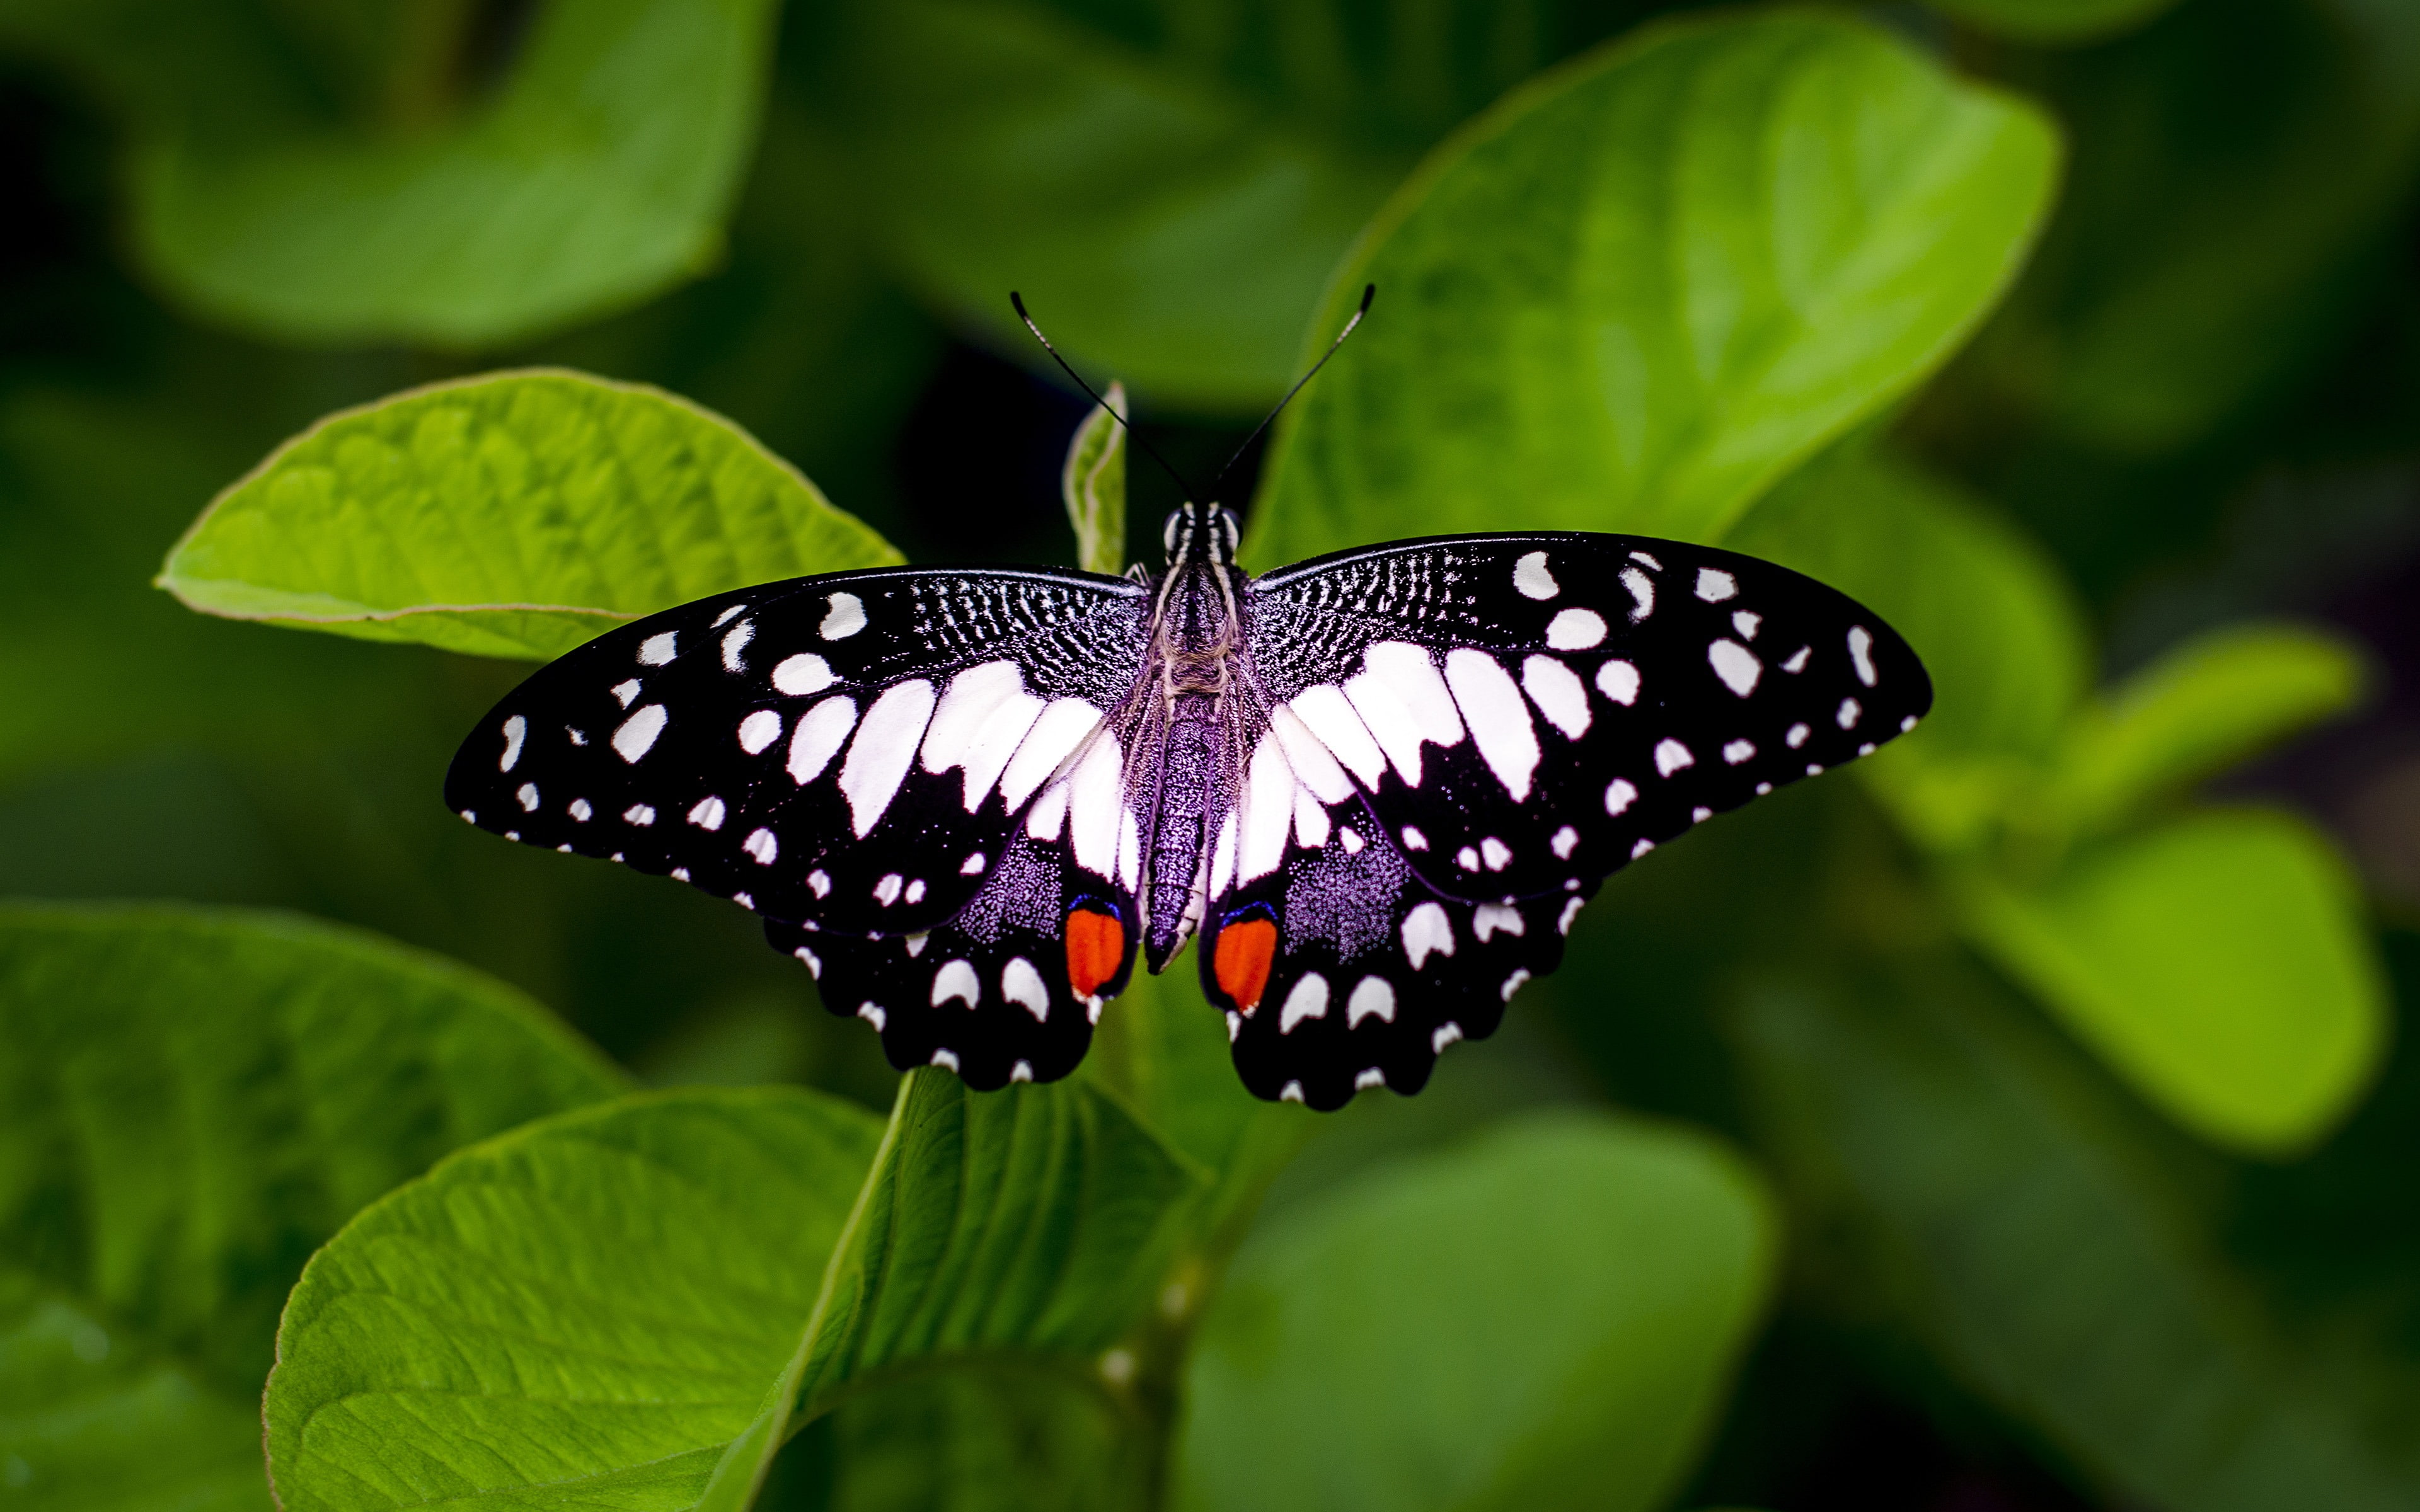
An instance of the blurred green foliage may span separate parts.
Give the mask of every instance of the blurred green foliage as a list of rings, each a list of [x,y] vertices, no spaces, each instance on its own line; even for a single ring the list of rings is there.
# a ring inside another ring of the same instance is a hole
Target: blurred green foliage
[[[2420,1071],[2396,1023],[2419,977],[2420,778],[2406,690],[2420,528],[2420,23],[2400,0],[1940,0],[1880,13],[1605,1],[755,0],[0,0],[0,131],[17,233],[0,261],[0,1499],[32,1508],[268,1507],[260,1418],[281,1504],[762,1507],[1554,1506],[2395,1508],[2420,1502],[2420,1227],[2407,1198]],[[1153,550],[1165,491],[1105,415],[1057,389],[1005,305],[1012,286],[1159,449],[1206,475],[1374,279],[1372,317],[1278,427],[1247,512],[1253,562],[1441,530],[1575,527],[1716,540],[1801,568],[1876,606],[1927,658],[1937,712],[1877,758],[1731,815],[1616,877],[1491,1044],[1456,1052],[1419,1100],[1376,1093],[1326,1119],[1248,1098],[1186,973],[1137,982],[1070,1082],[977,1097],[935,1072],[899,1079],[739,913],[675,887],[489,842],[442,813],[437,788],[458,734],[523,669],[616,621],[742,582],[888,560],[1058,555],[1106,571]]]

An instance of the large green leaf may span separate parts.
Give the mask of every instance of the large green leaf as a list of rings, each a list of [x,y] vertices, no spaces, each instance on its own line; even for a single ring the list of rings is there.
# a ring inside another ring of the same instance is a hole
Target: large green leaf
[[[672,1092],[542,1123],[466,1151],[365,1212],[313,1261],[287,1311],[267,1407],[271,1471],[287,1509],[522,1505],[576,1492],[585,1506],[743,1508],[789,1428],[862,1385],[952,1357],[1016,1357],[1076,1381],[1101,1381],[1094,1360],[1148,1302],[1193,1176],[1110,1100],[1080,1083],[975,1096],[952,1078],[929,1072],[908,1077],[888,1128],[850,1105],[810,1092],[775,1088]]]
[[[359,1208],[452,1149],[530,1119],[612,1095],[621,1079],[520,995],[458,966],[356,933],[280,917],[188,908],[0,907],[0,1455],[11,1501],[30,1508],[266,1507],[256,1407],[280,1304],[307,1255]]]
[[[1964,915],[1974,937],[2151,1101],[2204,1137],[2249,1150],[2274,1153],[2304,1149],[2334,1126],[2370,1080],[2383,1048],[2388,1006],[2356,883],[2331,844],[2299,819],[2258,810],[2205,811],[2086,852],[2057,879],[2035,890],[1974,876],[1963,888]]]
[[[605,311],[700,271],[720,251],[721,224],[754,136],[776,11],[768,0],[559,0],[539,7],[504,80],[482,97],[443,78],[475,7],[425,8],[418,22],[396,18],[383,54],[355,69],[388,75],[362,90],[293,66],[342,27],[289,14],[281,31],[238,6],[116,0],[70,8],[12,6],[0,15],[0,36],[62,57],[89,75],[134,117],[132,239],[158,280],[200,312],[275,337],[309,341],[411,340],[489,345]],[[307,108],[327,93],[383,96],[351,121]]]
[[[2287,625],[2241,625],[2214,631],[2179,647],[2077,714],[2060,762],[2058,799],[2068,823],[2081,830],[2114,824],[2145,804],[2193,781],[2215,775],[2307,726],[2348,709],[2363,692],[2364,670],[2360,655],[2341,639],[2318,630]]]
[[[1327,330],[1369,280],[1380,290],[1369,321],[1288,418],[1255,518],[1252,556],[1272,563],[1372,538],[1511,526],[1622,530],[1711,540],[1766,486],[1827,440],[1911,387],[1947,356],[2012,277],[2050,198],[2059,147],[2049,121],[2013,98],[1959,82],[1888,35],[1845,18],[1795,10],[1663,25],[1527,85],[1443,146],[1383,211],[1329,288]]]
[[[1125,426],[1127,404],[1123,385],[1113,381],[1108,386],[1104,404],[1095,406],[1071,439],[1062,474],[1063,498],[1078,542],[1078,565],[1088,571],[1110,575],[1122,574],[1126,564],[1126,484]]]
[[[2195,1196],[2214,1184],[2208,1165],[2167,1148],[2158,1125],[2024,1009],[1967,965],[1929,961],[1900,973],[1756,993],[1741,1019],[1770,1149],[1806,1225],[1828,1237],[1808,1257],[1812,1288],[1862,1323],[1897,1319],[1932,1358],[2101,1484],[2110,1504],[2214,1512],[2388,1511],[2420,1500],[2412,1393],[2374,1398],[2361,1377],[2398,1345],[2380,1334],[2367,1308],[2328,1335],[2289,1332],[2226,1257]]]
[[[1181,1449],[1179,1504],[1194,1509],[1574,1507],[1647,1509],[1668,1495],[1699,1446],[1772,1278],[1775,1231],[1761,1185],[1737,1160],[1700,1138],[1589,1115],[1523,1119],[1448,1153],[1408,1159],[1291,1211],[1248,1243],[1202,1327]]]
[[[728,422],[657,390],[556,371],[524,371],[431,386],[328,418],[284,446],[216,499],[172,551],[158,581],[193,608],[216,614],[497,656],[551,657],[620,623],[722,590],[798,575],[898,562],[898,555],[864,525],[829,504],[812,484]]]

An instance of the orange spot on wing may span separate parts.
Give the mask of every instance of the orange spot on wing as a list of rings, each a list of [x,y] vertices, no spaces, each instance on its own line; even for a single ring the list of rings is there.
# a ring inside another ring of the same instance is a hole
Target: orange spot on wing
[[[1090,998],[1117,973],[1125,953],[1122,922],[1111,915],[1080,908],[1070,913],[1066,920],[1065,940],[1070,984],[1078,998]]]
[[[1220,931],[1215,949],[1214,975],[1218,983],[1243,1014],[1251,1014],[1266,989],[1278,933],[1273,922],[1264,918],[1253,918],[1228,925]]]

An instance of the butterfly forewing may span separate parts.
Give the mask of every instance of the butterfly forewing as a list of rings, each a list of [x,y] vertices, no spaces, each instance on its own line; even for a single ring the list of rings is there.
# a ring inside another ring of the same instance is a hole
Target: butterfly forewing
[[[906,933],[944,922],[970,903],[1001,856],[1016,818],[1129,693],[1142,652],[1146,603],[1137,584],[1087,575],[906,569],[836,575],[761,586],[673,609],[605,635],[547,667],[498,705],[459,752],[447,779],[448,803],[477,825],[523,840],[668,873],[775,917],[838,932]]]

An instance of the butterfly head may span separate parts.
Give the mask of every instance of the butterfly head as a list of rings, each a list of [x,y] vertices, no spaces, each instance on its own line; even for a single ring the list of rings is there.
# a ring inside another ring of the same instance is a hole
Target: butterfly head
[[[1164,529],[1164,544],[1170,567],[1198,563],[1224,565],[1233,561],[1239,535],[1239,524],[1233,512],[1216,504],[1188,501],[1168,515]]]

